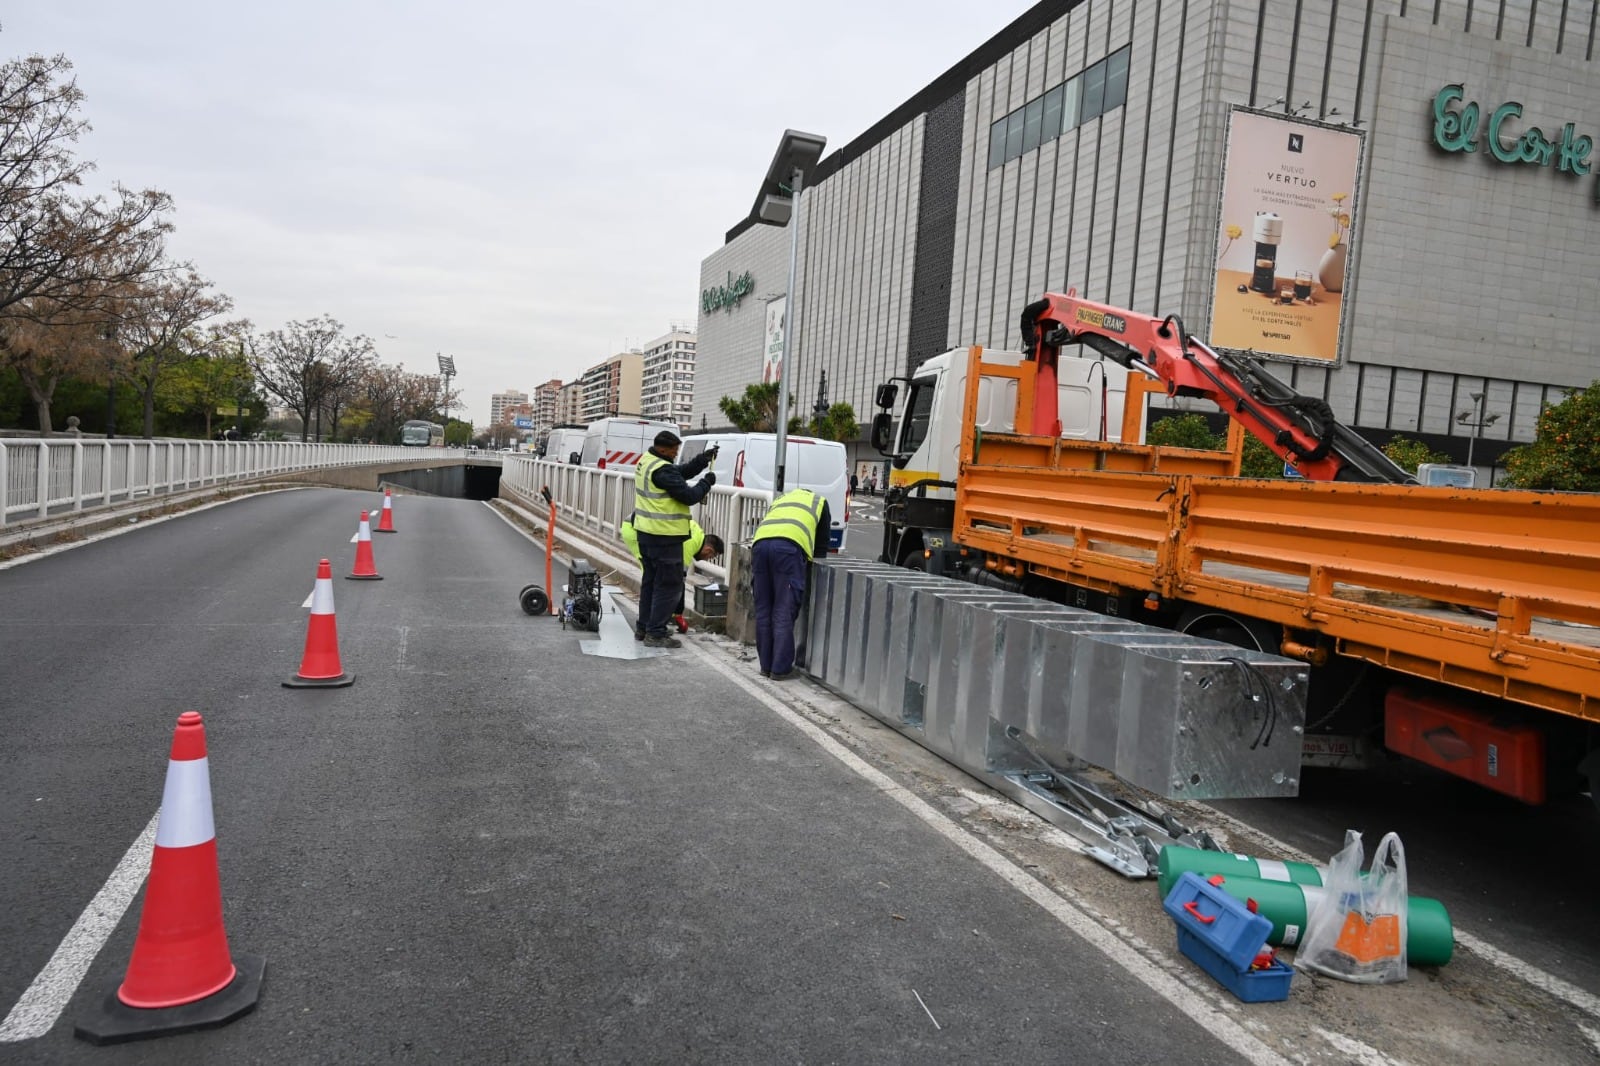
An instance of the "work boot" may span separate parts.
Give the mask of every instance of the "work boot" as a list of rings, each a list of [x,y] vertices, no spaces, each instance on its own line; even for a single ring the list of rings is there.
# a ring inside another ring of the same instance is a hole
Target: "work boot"
[[[659,636],[647,635],[643,642],[646,647],[675,649],[682,647],[682,642],[674,636]]]
[[[641,642],[647,638],[645,632],[641,629],[634,629],[634,640]]]

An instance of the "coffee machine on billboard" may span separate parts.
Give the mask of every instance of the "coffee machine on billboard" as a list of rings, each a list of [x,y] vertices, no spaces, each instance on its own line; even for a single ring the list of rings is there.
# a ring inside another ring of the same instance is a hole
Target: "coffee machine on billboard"
[[[1277,255],[1282,236],[1282,217],[1272,212],[1256,214],[1253,229],[1255,248],[1254,268],[1250,288],[1256,292],[1275,295],[1277,290],[1276,273]]]

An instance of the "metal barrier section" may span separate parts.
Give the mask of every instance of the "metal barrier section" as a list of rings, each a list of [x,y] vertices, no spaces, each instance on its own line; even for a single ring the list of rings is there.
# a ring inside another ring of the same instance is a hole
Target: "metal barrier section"
[[[1165,798],[1203,799],[1293,796],[1298,788],[1301,735],[1304,729],[1308,668],[1300,662],[878,563],[831,559],[813,566],[806,670],[814,679],[973,775],[1007,792],[1028,792],[1034,807],[1045,790],[1020,779],[1040,769],[1058,785],[1067,769],[1085,764],[1111,771],[1124,782]],[[1141,861],[1123,848],[1118,869],[1137,867]]]

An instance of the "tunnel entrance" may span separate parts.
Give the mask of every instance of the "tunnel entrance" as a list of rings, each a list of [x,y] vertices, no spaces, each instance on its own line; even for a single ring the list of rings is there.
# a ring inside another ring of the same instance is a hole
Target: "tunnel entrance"
[[[470,463],[433,468],[395,471],[384,475],[383,482],[415,492],[434,496],[484,501],[498,497],[501,468],[497,465],[477,465]]]

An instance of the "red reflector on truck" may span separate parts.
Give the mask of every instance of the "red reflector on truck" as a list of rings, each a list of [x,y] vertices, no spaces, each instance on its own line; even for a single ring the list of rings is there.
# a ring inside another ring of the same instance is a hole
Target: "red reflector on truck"
[[[1543,804],[1546,794],[1545,767],[1545,739],[1542,732],[1527,725],[1499,722],[1491,714],[1454,704],[1437,697],[1390,691],[1385,699],[1385,746],[1389,749],[1530,804]]]

